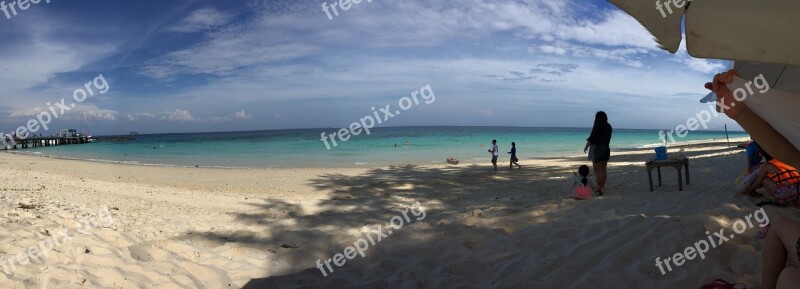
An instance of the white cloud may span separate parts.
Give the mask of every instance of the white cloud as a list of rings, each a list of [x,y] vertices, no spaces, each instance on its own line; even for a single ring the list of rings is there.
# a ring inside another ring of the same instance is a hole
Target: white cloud
[[[206,33],[200,42],[185,48],[170,52],[160,57],[147,61],[141,70],[139,74],[156,79],[171,80],[174,76],[186,74],[210,74],[218,76],[224,76],[229,75],[239,69],[255,65],[263,65],[275,62],[290,60],[309,55],[317,51],[312,38],[307,38],[315,34],[303,30],[311,27],[295,14],[278,16],[263,12],[259,12],[257,16],[252,19],[221,26],[219,29]],[[317,30],[320,26],[314,26]]]
[[[175,25],[167,29],[171,31],[186,33],[198,32],[208,30],[229,23],[232,18],[232,14],[223,12],[213,8],[202,8],[195,11]]]
[[[8,114],[8,118],[30,118],[34,117],[43,110],[42,109],[41,107],[35,107],[35,108],[28,110],[19,110],[11,111],[9,115]]]
[[[94,119],[110,121],[115,121],[117,112],[115,111],[104,109],[99,109],[97,110],[92,110],[86,111],[82,113],[87,119]]]
[[[18,121],[35,118],[45,111],[51,118],[53,122],[58,119],[67,120],[78,120],[85,116],[88,119],[93,119],[113,121],[116,120],[117,111],[107,109],[103,109],[91,104],[82,104],[72,108],[62,114],[57,114],[61,112],[60,108],[53,107],[57,113],[55,116],[48,108],[37,107],[26,110],[14,110],[9,113],[8,118]]]
[[[248,114],[244,111],[240,111],[233,114],[234,119],[244,119],[249,120],[253,119],[253,116]]]
[[[560,55],[564,56],[567,52],[568,51],[564,48],[550,45],[542,45],[537,48],[542,52],[542,53]]]
[[[186,74],[213,74],[219,76],[229,75],[235,70],[253,65],[271,63],[276,61],[291,60],[305,55],[316,49],[309,45],[300,44],[272,43],[268,44],[256,42],[242,37],[235,32],[222,32],[200,45],[171,53],[159,59],[148,62],[140,74],[155,78],[169,79],[175,75]]]
[[[717,73],[722,72],[726,67],[726,61],[716,60],[711,60],[696,58],[689,55],[686,49],[686,38],[684,34],[678,50],[675,54],[673,61],[685,64],[692,70],[707,74]]]
[[[221,26],[218,30],[207,33],[202,41],[190,47],[170,52],[158,58],[148,61],[139,73],[152,78],[169,80],[180,74],[210,74],[220,76],[232,75],[238,69],[330,53],[327,47],[344,47],[348,49],[398,47],[428,47],[448,44],[453,40],[473,39],[477,40],[494,35],[512,33],[520,39],[571,42],[586,45],[600,45],[620,47],[630,47],[658,50],[650,34],[631,17],[619,11],[601,11],[599,20],[584,20],[585,4],[575,1],[555,1],[545,0],[529,1],[489,2],[477,0],[463,0],[456,4],[424,1],[388,1],[359,6],[331,21],[315,6],[306,7],[301,4],[286,4],[277,9],[285,13],[277,14],[268,9],[258,9],[253,19]],[[551,53],[562,55],[566,52],[554,45]],[[267,1],[264,6],[278,5]]]
[[[152,113],[136,113],[132,114],[127,114],[127,119],[130,121],[134,121],[138,119],[149,118],[156,118],[156,115]]]
[[[161,113],[161,119],[163,120],[178,121],[195,121],[195,117],[187,110],[177,109],[174,111],[169,112],[169,111]]]
[[[541,53],[562,56],[567,55],[584,58],[589,57],[601,60],[604,60],[637,68],[645,67],[644,57],[649,56],[650,52],[646,49],[633,47],[613,48],[599,48],[586,45],[558,41],[554,43],[536,46],[532,46],[528,51],[532,53]]]
[[[249,114],[248,114],[244,111],[239,111],[228,116],[220,117],[209,117],[208,120],[214,122],[226,122],[240,120],[252,120],[253,116]]]
[[[167,111],[156,114],[144,112],[129,114],[126,115],[128,121],[132,122],[141,120],[156,119],[167,121],[194,122],[227,122],[243,120],[252,120],[253,116],[243,111],[239,111],[226,116],[221,116],[199,117],[195,116],[188,110],[179,108],[173,111]]]
[[[59,93],[65,92],[61,86],[59,91],[47,91],[43,93],[31,93],[31,88],[57,86],[52,82],[58,74],[72,72],[80,69],[90,63],[106,57],[116,49],[116,44],[110,44],[110,40],[91,39],[91,41],[84,41],[62,36],[71,32],[67,27],[79,29],[89,29],[85,27],[68,25],[57,18],[49,18],[45,21],[38,20],[36,15],[27,15],[36,21],[25,21],[17,22],[25,32],[22,38],[12,42],[3,43],[3,53],[0,53],[0,97],[4,104],[18,110],[28,110],[32,107],[41,106],[50,101],[64,97],[64,95],[56,96],[47,94],[52,92]],[[80,87],[81,83],[70,83],[63,86],[76,85]]]
[[[564,40],[572,40],[588,44],[594,44],[608,46],[621,46],[642,48],[652,50],[657,50],[657,46],[653,39],[652,35],[633,18],[622,11],[615,10],[603,13],[600,21],[592,21],[586,20],[578,21],[574,21],[565,20],[558,24],[559,28],[553,31],[557,38]]]

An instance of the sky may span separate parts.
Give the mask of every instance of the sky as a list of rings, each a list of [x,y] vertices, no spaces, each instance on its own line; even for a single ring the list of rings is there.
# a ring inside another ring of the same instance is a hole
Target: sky
[[[495,1],[365,0],[337,13],[323,11],[323,1],[298,1],[69,0],[44,0],[8,17],[0,11],[0,131],[9,132],[52,108],[60,115],[50,121],[46,135],[60,128],[81,128],[83,118],[94,135],[110,134],[229,131],[344,127],[388,104],[395,110],[400,99],[429,84],[436,101],[417,105],[381,124],[385,126],[480,126],[589,127],[597,110],[606,111],[614,128],[673,129],[708,107],[698,102],[707,92],[702,85],[726,67],[727,62],[691,58],[683,47],[674,55],[658,48],[652,36],[629,15],[604,1],[587,0]],[[710,121],[709,129],[741,128],[722,115]],[[105,93],[87,83],[101,75],[108,85]],[[88,90],[95,92],[78,104],[74,99],[75,90]],[[68,111],[55,105],[65,98]]]

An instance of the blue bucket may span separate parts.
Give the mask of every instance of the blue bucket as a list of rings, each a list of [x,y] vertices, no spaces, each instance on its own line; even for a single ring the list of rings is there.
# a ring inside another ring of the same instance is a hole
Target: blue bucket
[[[656,156],[656,160],[665,160],[668,158],[667,153],[667,149],[665,146],[661,146],[656,148],[655,147]]]

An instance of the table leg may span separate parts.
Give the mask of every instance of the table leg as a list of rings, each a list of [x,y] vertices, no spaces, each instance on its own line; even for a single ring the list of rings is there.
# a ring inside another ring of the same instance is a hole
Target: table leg
[[[658,186],[660,187],[662,186],[662,182],[661,167],[657,167],[658,179]]]
[[[648,178],[650,190],[651,192],[655,189],[653,187],[652,172],[652,168],[650,168],[646,171],[648,171]]]
[[[681,191],[683,190],[682,183],[682,177],[681,166],[677,166],[677,171],[679,182],[679,191]]]
[[[684,164],[685,169],[685,173],[687,185],[691,184],[690,183],[689,165],[688,161],[687,160]]]

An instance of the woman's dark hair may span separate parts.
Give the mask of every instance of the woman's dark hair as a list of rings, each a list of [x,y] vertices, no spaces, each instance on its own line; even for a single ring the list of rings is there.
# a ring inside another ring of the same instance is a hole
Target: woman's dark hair
[[[594,124],[594,128],[598,128],[603,127],[600,125],[604,125],[608,123],[608,119],[607,114],[603,111],[598,111],[596,114]]]
[[[515,142],[512,142],[512,146],[515,146]]]
[[[588,183],[588,179],[587,178],[589,174],[590,170],[588,166],[587,165],[583,165],[581,166],[580,166],[578,171],[579,175],[583,177],[581,180],[582,183],[585,187]]]

